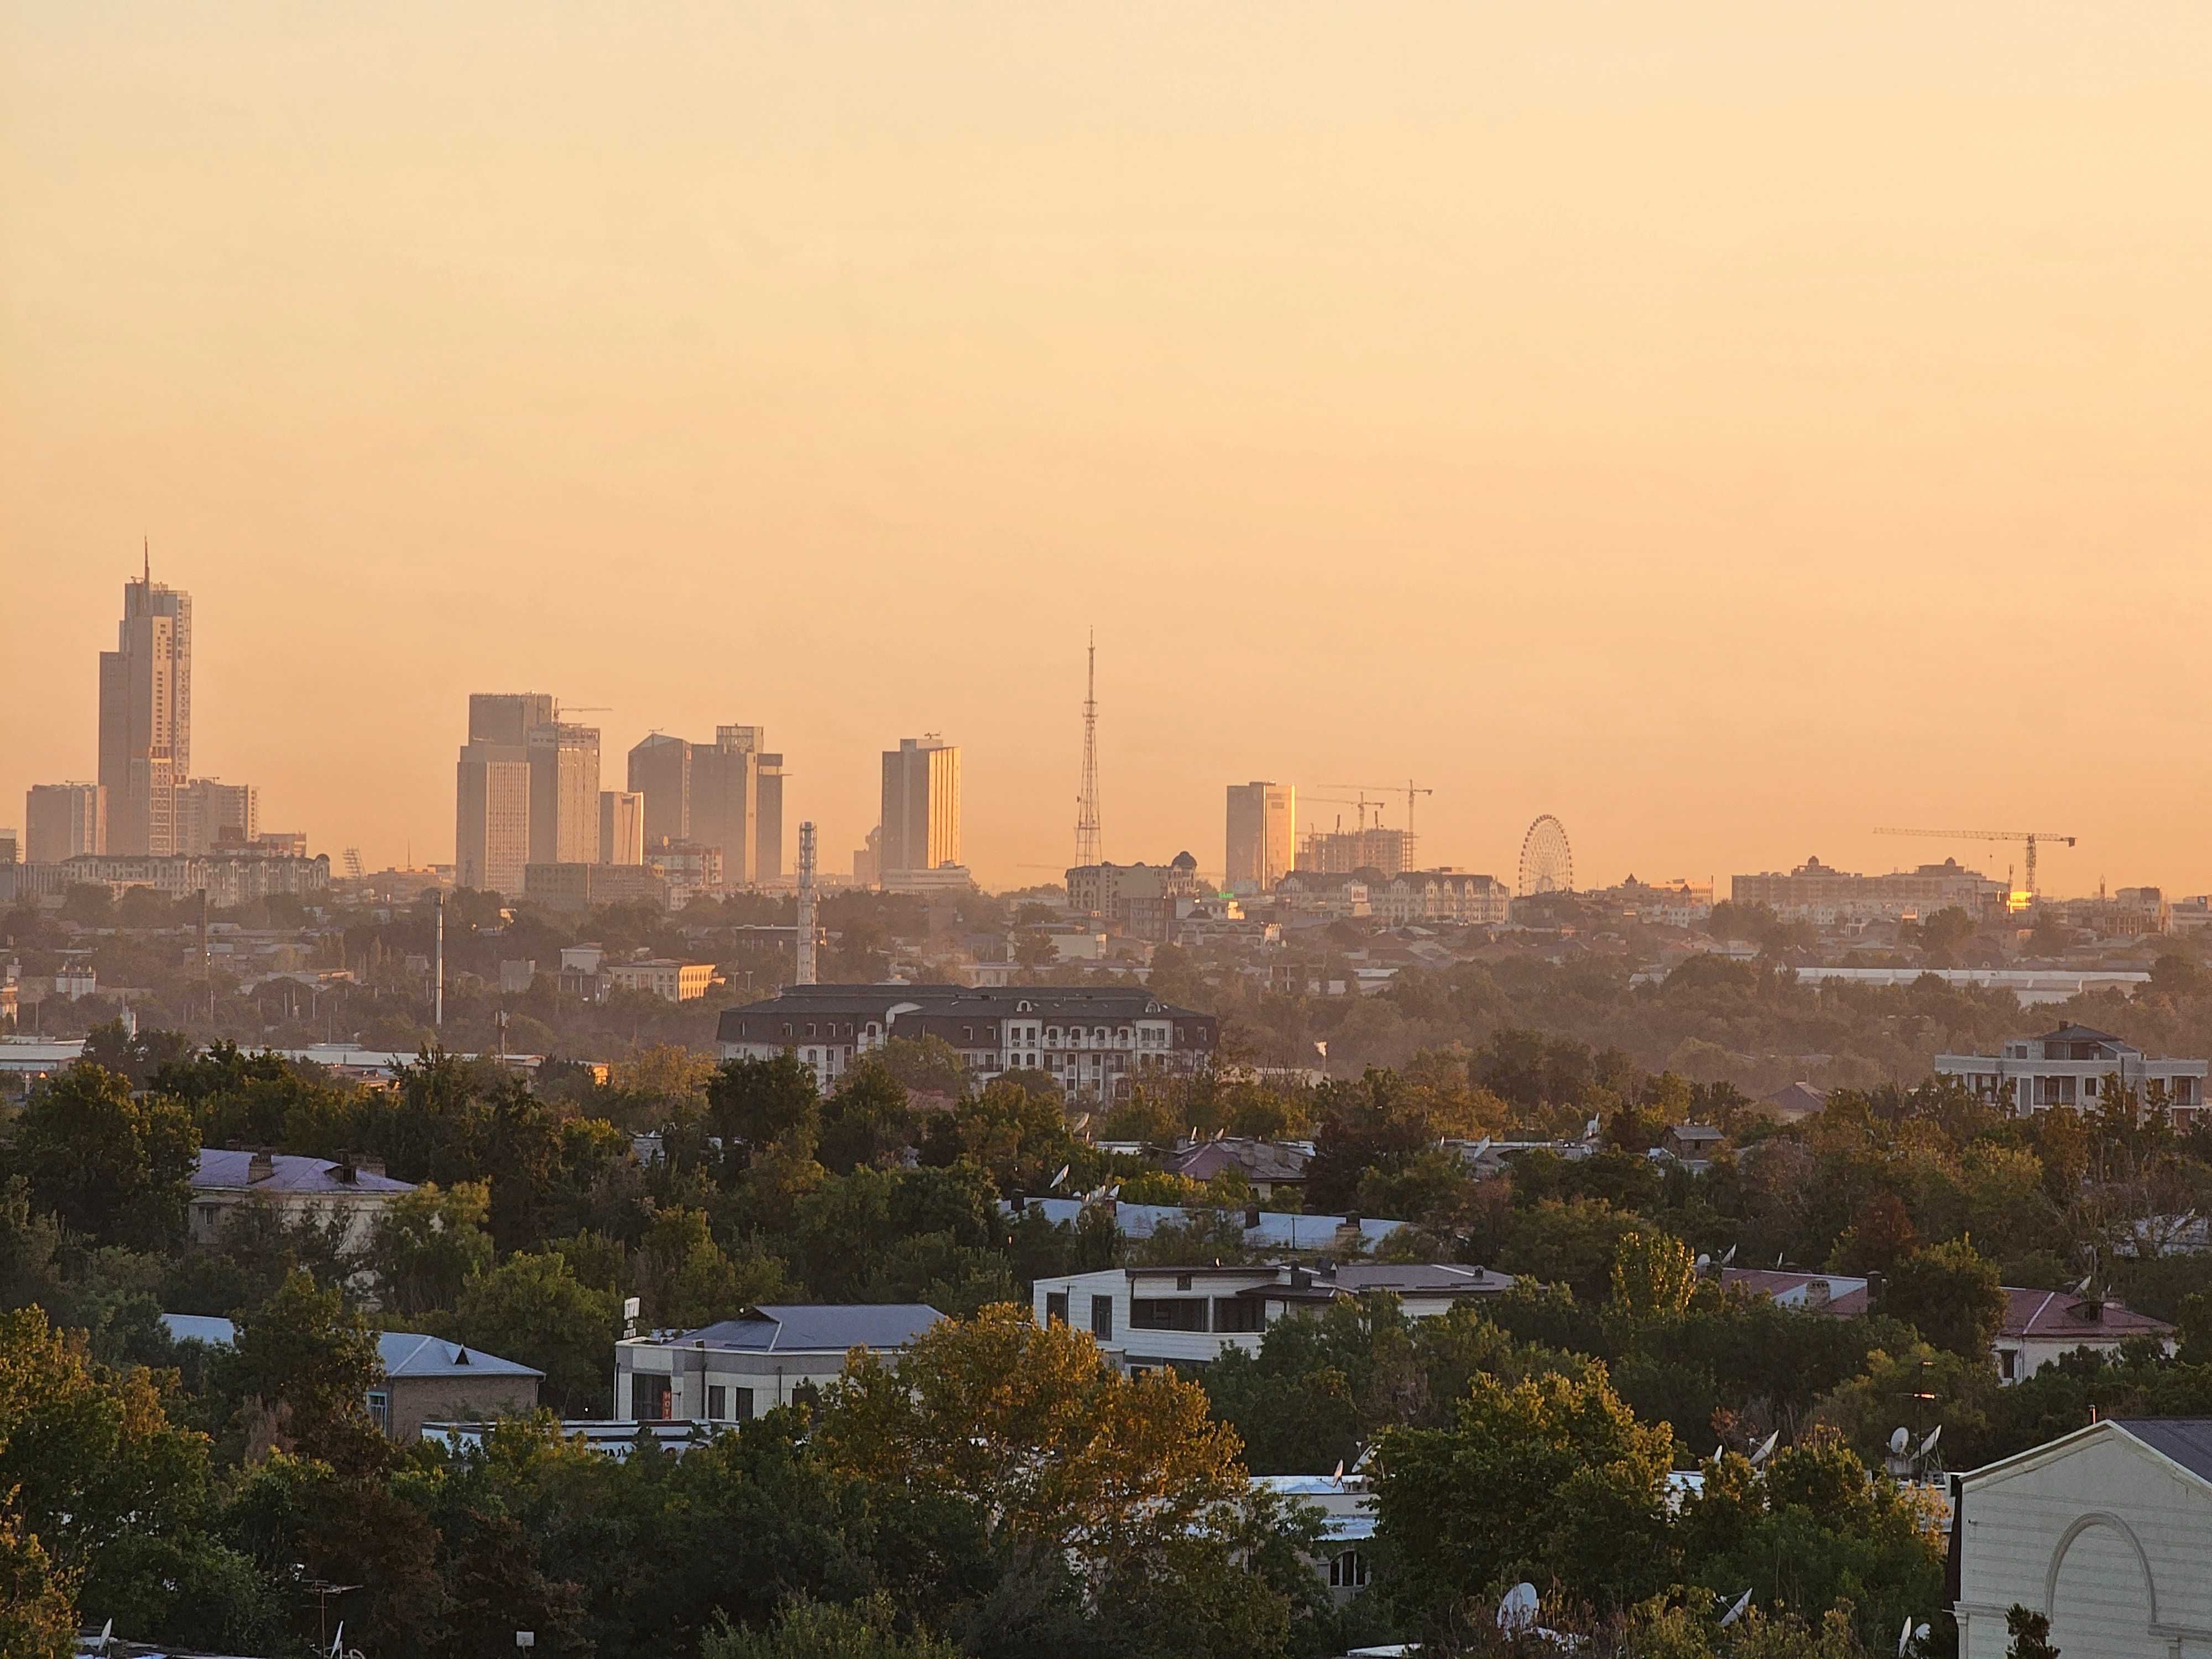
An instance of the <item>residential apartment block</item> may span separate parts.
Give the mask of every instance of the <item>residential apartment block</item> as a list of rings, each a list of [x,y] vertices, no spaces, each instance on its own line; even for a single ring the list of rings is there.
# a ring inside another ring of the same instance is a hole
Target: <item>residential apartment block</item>
[[[1996,1056],[1938,1054],[1933,1063],[1936,1075],[1960,1079],[1984,1098],[1999,1103],[2015,1117],[2063,1106],[2083,1112],[2098,1109],[2109,1079],[2145,1103],[2154,1085],[2164,1097],[2173,1127],[2185,1133],[2194,1125],[2205,1105],[2205,1083],[2212,1064],[2204,1060],[2154,1059],[2114,1035],[2077,1024],[2060,1027],[2040,1036],[2010,1042]]]
[[[1089,1331],[1115,1364],[1132,1372],[1212,1361],[1231,1346],[1256,1352],[1265,1329],[1288,1316],[1317,1311],[1340,1299],[1387,1291],[1410,1318],[1432,1317],[1512,1288],[1514,1277],[1474,1266],[1326,1261],[1316,1267],[1281,1265],[1200,1267],[1129,1267],[1037,1279],[1033,1287],[1034,1313],[1040,1324],[1054,1320]]]
[[[1741,874],[1731,878],[1731,897],[1737,905],[1766,905],[1783,921],[1807,921],[1822,927],[1854,921],[1929,916],[1943,908],[1957,908],[1978,917],[2002,907],[2007,884],[1961,866],[1954,860],[1918,866],[1916,870],[1873,876],[1838,871],[1814,857],[1789,873]]]
[[[58,865],[66,860],[106,852],[106,791],[98,783],[70,782],[33,786],[27,792],[25,860],[31,863]]]
[[[1194,857],[1186,850],[1164,866],[1101,864],[1067,869],[1065,875],[1070,914],[1103,922],[1109,930],[1162,944],[1176,939],[1177,924],[1205,891]]]
[[[891,1038],[938,1037],[959,1053],[966,1070],[980,1082],[1015,1068],[1043,1071],[1073,1096],[1115,1098],[1148,1074],[1192,1074],[1208,1065],[1218,1046],[1218,1022],[1212,1017],[1160,1002],[1139,987],[994,987],[885,984],[793,986],[772,999],[724,1011],[717,1031],[720,1057],[767,1059],[789,1050],[814,1070],[818,1084],[829,1088],[859,1059]]]
[[[1502,925],[1509,919],[1511,890],[1492,876],[1440,868],[1433,871],[1402,872],[1380,884],[1366,883],[1370,912],[1395,926],[1434,923],[1489,926]]]

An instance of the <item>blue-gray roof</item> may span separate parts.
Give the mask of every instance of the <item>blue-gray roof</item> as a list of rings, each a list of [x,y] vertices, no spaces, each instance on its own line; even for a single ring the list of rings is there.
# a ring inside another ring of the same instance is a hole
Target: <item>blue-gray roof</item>
[[[286,1154],[270,1155],[270,1172],[257,1181],[252,1177],[252,1152],[201,1148],[191,1182],[194,1190],[248,1190],[255,1192],[338,1195],[360,1193],[402,1193],[413,1190],[412,1184],[357,1168],[349,1180],[340,1178],[338,1164],[331,1161]]]
[[[230,1319],[220,1316],[163,1313],[161,1317],[171,1340],[177,1342],[197,1341],[211,1347],[228,1347],[234,1345],[234,1325]]]
[[[744,1316],[683,1333],[672,1340],[690,1345],[704,1341],[708,1347],[753,1352],[845,1352],[856,1346],[883,1350],[902,1347],[945,1317],[927,1304],[785,1304],[752,1308]]]
[[[2212,1419],[2116,1419],[2116,1425],[2165,1456],[2205,1480],[2212,1480]]]
[[[490,1376],[544,1376],[543,1371],[443,1339],[420,1333],[379,1333],[380,1359],[386,1376],[395,1378]],[[173,1341],[199,1341],[213,1347],[234,1346],[236,1330],[231,1319],[215,1316],[165,1313],[160,1316]]]

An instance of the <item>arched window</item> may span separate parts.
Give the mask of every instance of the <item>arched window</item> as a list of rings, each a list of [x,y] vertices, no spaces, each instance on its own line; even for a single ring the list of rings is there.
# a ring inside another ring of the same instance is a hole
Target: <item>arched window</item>
[[[1347,1549],[1330,1559],[1328,1581],[1332,1588],[1350,1589],[1364,1589],[1369,1583],[1369,1564],[1364,1554],[1356,1549]]]

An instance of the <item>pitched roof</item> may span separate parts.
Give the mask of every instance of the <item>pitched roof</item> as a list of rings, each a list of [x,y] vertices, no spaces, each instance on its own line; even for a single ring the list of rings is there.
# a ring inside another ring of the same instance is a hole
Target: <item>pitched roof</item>
[[[2152,1449],[2203,1479],[2212,1482],[2212,1419],[2118,1419],[2111,1420]]]
[[[526,1376],[543,1378],[543,1371],[433,1336],[417,1334],[386,1332],[379,1334],[380,1356],[386,1375],[392,1379],[480,1376]]]
[[[1243,1170],[1251,1179],[1273,1182],[1303,1179],[1310,1155],[1298,1148],[1269,1141],[1243,1138],[1229,1138],[1205,1142],[1169,1153],[1161,1162],[1164,1170],[1203,1182],[1231,1167]]]
[[[740,1316],[679,1334],[672,1343],[751,1352],[844,1352],[856,1346],[883,1350],[904,1346],[945,1317],[932,1306],[918,1304],[783,1304],[749,1309]]]
[[[336,1195],[364,1193],[402,1193],[414,1190],[413,1184],[356,1168],[350,1180],[340,1179],[338,1163],[283,1153],[269,1155],[270,1174],[257,1181],[251,1176],[254,1152],[202,1147],[191,1183],[195,1191],[227,1190]]]
[[[2136,1335],[2171,1335],[2175,1327],[2112,1302],[2101,1302],[2068,1292],[2006,1287],[2007,1308],[1999,1331],[2000,1338],[2058,1340],[2071,1338],[2085,1343],[2096,1339],[2118,1340]]]
[[[2045,1034],[2039,1041],[2081,1042],[2113,1043],[2125,1045],[2124,1039],[2113,1034],[2077,1024],[2068,1024]]]
[[[228,1317],[164,1313],[160,1317],[171,1340],[177,1342],[197,1341],[211,1347],[228,1347],[234,1345],[234,1323]]]

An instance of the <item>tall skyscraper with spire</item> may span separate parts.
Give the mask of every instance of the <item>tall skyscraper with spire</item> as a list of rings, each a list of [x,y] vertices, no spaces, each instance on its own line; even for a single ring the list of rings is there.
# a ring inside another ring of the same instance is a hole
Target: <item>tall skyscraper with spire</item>
[[[190,775],[191,680],[191,608],[190,594],[152,581],[149,548],[139,581],[126,583],[117,650],[100,653],[99,685],[99,781],[108,793],[108,850],[121,854],[166,856],[177,852],[177,791]]]

